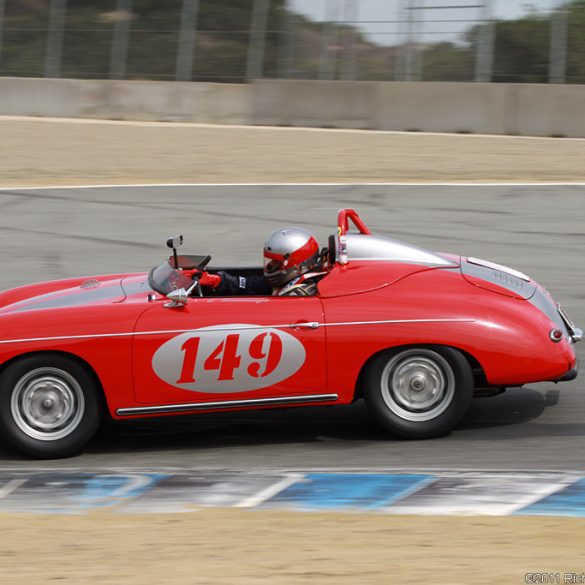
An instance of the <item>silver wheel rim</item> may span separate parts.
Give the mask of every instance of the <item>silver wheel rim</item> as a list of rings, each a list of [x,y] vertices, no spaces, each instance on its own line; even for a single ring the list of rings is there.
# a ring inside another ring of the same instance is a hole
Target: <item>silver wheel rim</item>
[[[414,349],[402,352],[391,358],[383,369],[381,377],[381,389],[383,400],[390,410],[402,419],[414,422],[423,422],[436,418],[446,410],[452,402],[455,391],[455,378],[448,361],[434,351],[422,349]]]
[[[13,418],[19,429],[32,438],[44,441],[54,441],[64,438],[77,428],[83,416],[85,408],[85,402],[83,392],[77,380],[67,372],[56,368],[45,367],[33,370],[24,375],[16,384],[12,393],[11,402],[11,410]]]

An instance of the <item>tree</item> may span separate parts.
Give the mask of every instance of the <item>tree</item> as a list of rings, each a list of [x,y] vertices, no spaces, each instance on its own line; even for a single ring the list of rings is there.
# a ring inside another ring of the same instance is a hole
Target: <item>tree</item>
[[[568,34],[567,78],[568,83],[577,83],[581,84],[585,83],[585,37],[583,31],[585,31],[585,0],[576,0],[567,6],[569,27]]]
[[[548,82],[550,62],[550,45],[552,16],[548,13],[541,13],[534,10],[522,18],[511,20],[500,20],[495,23],[495,49],[493,73],[493,81],[511,83],[543,83]],[[569,32],[568,36],[567,79],[568,83],[585,83],[585,39],[583,35],[585,28],[585,0],[574,0],[565,5],[568,12]],[[474,27],[464,36],[471,46],[472,52],[476,50],[479,31],[478,27]]]
[[[467,46],[459,46],[450,42],[443,42],[432,45],[430,48],[425,49],[422,56],[423,68],[423,80],[428,81],[456,81],[463,82],[472,80],[474,75],[474,56],[472,50]]]
[[[198,29],[193,72],[193,79],[231,82],[244,80],[253,0],[231,0],[227,2],[212,0],[199,0]],[[133,0],[126,72],[129,78],[174,79],[182,4],[182,0]],[[118,17],[115,0],[68,0],[62,66],[62,76],[85,78],[105,78],[108,74],[114,20]],[[43,72],[50,0],[7,0],[0,75],[40,76]],[[268,31],[266,42],[266,54],[265,71],[269,74],[276,73],[278,57],[278,35]],[[268,27],[269,31],[278,31],[284,12],[285,0],[271,0]]]

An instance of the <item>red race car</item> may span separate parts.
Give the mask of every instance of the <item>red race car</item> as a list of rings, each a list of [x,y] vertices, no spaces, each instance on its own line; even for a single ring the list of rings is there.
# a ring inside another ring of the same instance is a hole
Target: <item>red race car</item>
[[[168,242],[174,253],[148,274],[120,274],[47,282],[13,289],[0,294],[0,425],[6,439],[20,450],[39,458],[61,457],[80,451],[91,438],[105,415],[116,419],[291,406],[347,404],[363,397],[380,423],[395,435],[407,438],[432,438],[446,433],[466,414],[474,393],[494,393],[526,383],[571,380],[578,374],[574,344],[583,336],[545,289],[518,271],[483,260],[436,253],[371,233],[354,210],[340,210],[337,229],[321,253],[320,270],[324,273],[313,296],[221,295],[198,285],[197,276],[206,267],[211,257],[177,255],[182,236]],[[240,278],[262,274],[262,268],[224,269]],[[358,228],[350,233],[350,221]]]

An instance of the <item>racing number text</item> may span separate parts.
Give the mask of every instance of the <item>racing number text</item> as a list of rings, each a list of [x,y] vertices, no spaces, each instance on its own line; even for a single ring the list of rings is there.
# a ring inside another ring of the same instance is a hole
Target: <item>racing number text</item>
[[[252,339],[247,349],[249,356],[254,359],[247,367],[247,374],[255,378],[260,378],[268,376],[278,367],[282,354],[283,346],[282,341],[278,335],[272,332],[263,332]],[[230,334],[207,356],[203,364],[203,369],[209,371],[218,371],[217,381],[234,380],[234,371],[240,367],[242,357],[238,353],[240,338],[240,334]],[[181,349],[184,354],[180,378],[175,382],[179,384],[196,383],[196,372],[200,341],[200,337],[191,337],[182,344]]]

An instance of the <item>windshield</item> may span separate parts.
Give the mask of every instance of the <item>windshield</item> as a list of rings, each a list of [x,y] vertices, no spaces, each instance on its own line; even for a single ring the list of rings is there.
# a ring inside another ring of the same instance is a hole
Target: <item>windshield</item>
[[[189,277],[184,275],[180,270],[173,268],[168,259],[157,267],[153,268],[149,274],[149,284],[153,290],[166,296],[171,292],[183,288],[187,289],[193,284],[193,280]]]

